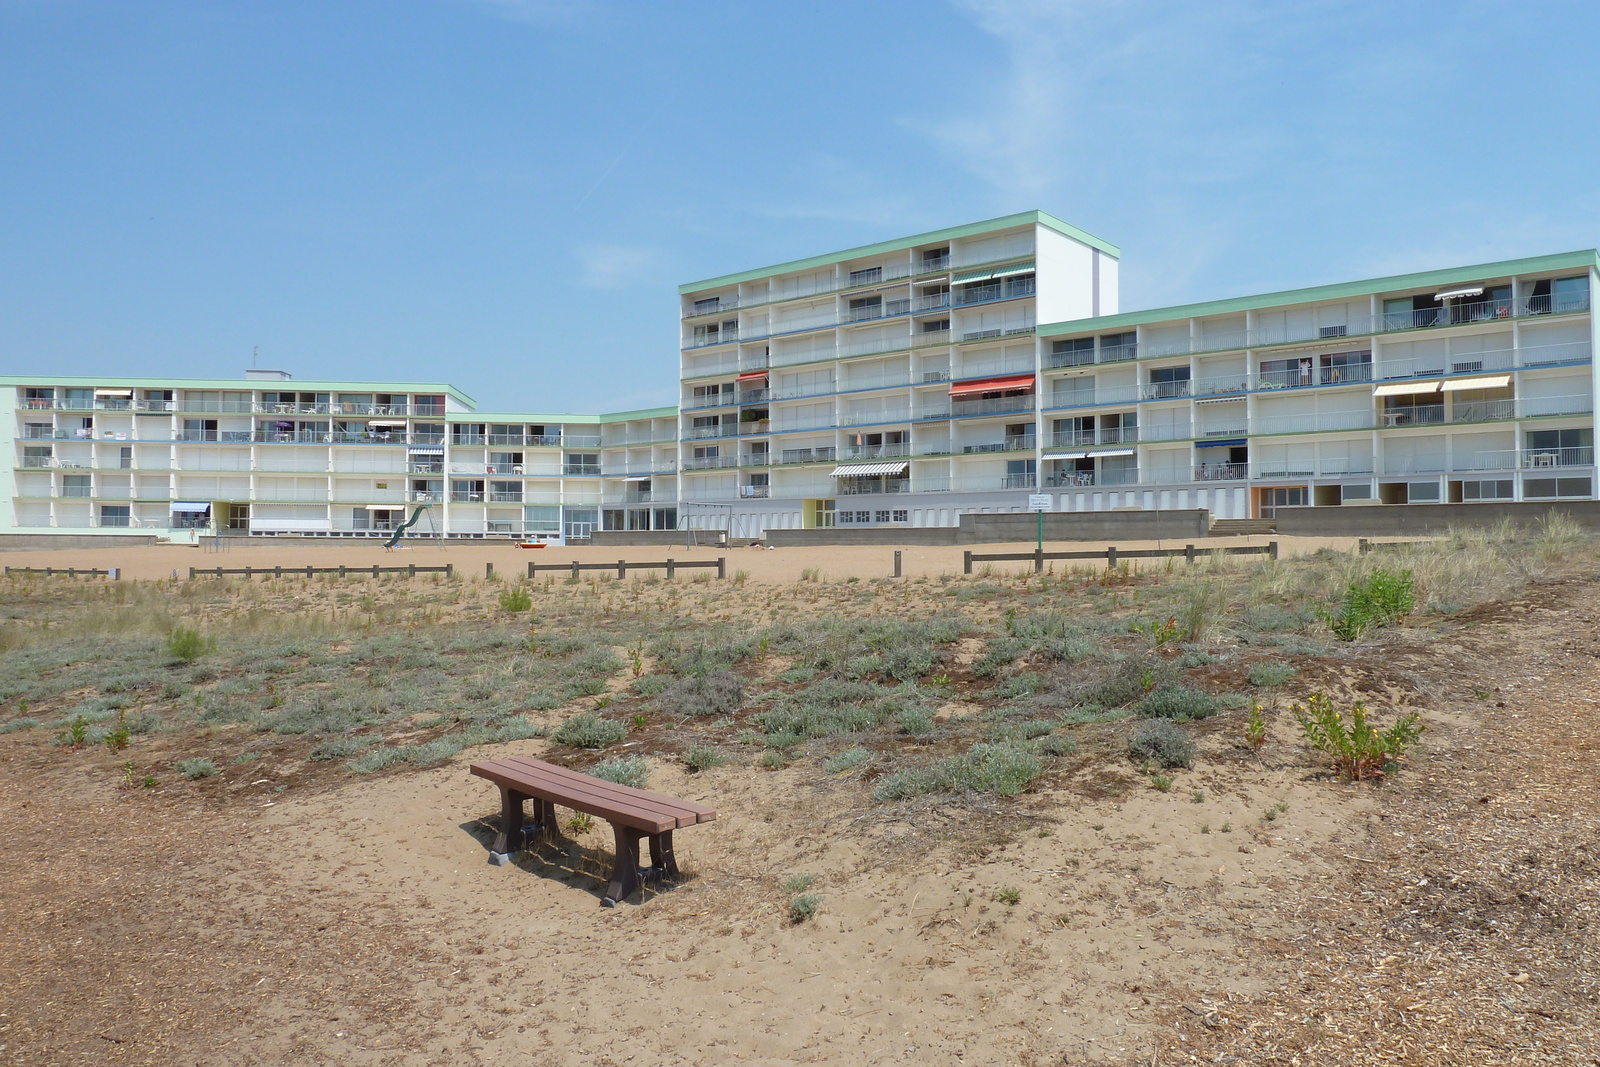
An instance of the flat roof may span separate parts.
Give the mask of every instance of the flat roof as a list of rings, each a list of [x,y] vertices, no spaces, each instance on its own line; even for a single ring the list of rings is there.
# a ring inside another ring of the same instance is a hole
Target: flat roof
[[[1374,294],[1380,292],[1432,287],[1504,276],[1573,268],[1600,269],[1600,251],[1590,249],[1536,257],[1487,263],[1289,290],[1040,325],[1036,331],[1039,337],[1118,328],[1168,320],[1194,318]]]
[[[1025,225],[1041,225],[1120,259],[1121,249],[1041,210],[1021,213],[886,241],[756,269],[683,284],[678,287],[680,295],[834,263],[992,231]]]
[[[447,414],[447,421],[497,422],[501,423],[602,424],[656,418],[676,418],[679,410],[676,406],[598,414],[554,413],[519,413],[451,412]]]
[[[458,389],[445,383],[341,382],[314,380],[241,378],[235,379],[160,378],[144,377],[32,375],[13,375],[0,375],[0,386],[27,386],[42,385],[68,387],[182,388],[191,389],[293,391],[324,391],[445,393],[468,405],[476,404],[472,398]]]

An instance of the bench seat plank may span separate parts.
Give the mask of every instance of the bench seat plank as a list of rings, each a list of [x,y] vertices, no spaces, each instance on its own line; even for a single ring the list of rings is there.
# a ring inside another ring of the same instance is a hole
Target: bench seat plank
[[[661,833],[675,828],[715,820],[716,810],[661,795],[611,783],[526,757],[512,757],[507,759],[482,761],[471,766],[472,773],[533,797],[545,800],[650,833]]]
[[[578,788],[593,789],[597,787],[607,794],[616,796],[622,802],[672,813],[680,827],[715,820],[717,813],[714,809],[676,798],[633,787],[608,782],[562,767],[527,757],[513,756],[501,761],[494,761],[544,776],[553,782]]]

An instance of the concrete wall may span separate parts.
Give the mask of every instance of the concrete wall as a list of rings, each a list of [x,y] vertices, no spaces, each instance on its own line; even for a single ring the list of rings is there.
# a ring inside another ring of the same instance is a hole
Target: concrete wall
[[[1443,534],[1452,526],[1491,526],[1508,517],[1519,523],[1532,524],[1553,511],[1562,512],[1587,529],[1600,531],[1600,501],[1568,501],[1564,502],[1503,502],[1472,504],[1430,504],[1378,506],[1279,508],[1276,513],[1277,532],[1284,536],[1395,536]]]
[[[0,551],[26,551],[31,550],[121,548],[154,545],[158,537],[152,534],[138,535],[81,535],[50,533],[9,533],[0,535]]]
[[[1009,514],[967,514],[960,516],[960,527],[781,530],[768,530],[767,542],[777,546],[857,545],[952,545],[1029,542],[1037,538],[1038,520],[1034,513]],[[1128,511],[1044,514],[1044,536],[1047,541],[1124,541],[1157,539],[1196,539],[1205,537],[1210,524],[1210,513],[1203,509],[1180,511]]]
[[[688,532],[681,530],[641,531],[597,531],[591,534],[589,544],[594,547],[619,546],[685,546]],[[696,529],[694,533],[697,545],[726,544],[725,535],[722,531]]]

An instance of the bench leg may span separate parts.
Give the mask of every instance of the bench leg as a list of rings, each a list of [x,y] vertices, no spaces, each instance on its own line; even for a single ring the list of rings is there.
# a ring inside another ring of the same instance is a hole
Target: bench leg
[[[649,835],[649,848],[652,865],[652,878],[673,881],[678,880],[679,872],[674,855],[672,830],[659,834]]]
[[[502,801],[499,831],[490,853],[490,864],[505,865],[510,863],[514,854],[524,848],[524,802],[528,796],[503,786],[500,789]]]
[[[624,900],[639,888],[639,842],[645,835],[642,831],[614,823],[615,853],[615,862],[612,879],[602,902],[603,906],[612,907]]]

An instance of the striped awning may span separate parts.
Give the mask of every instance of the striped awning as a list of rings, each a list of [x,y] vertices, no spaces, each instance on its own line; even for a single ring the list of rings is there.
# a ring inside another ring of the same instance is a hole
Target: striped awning
[[[371,427],[382,428],[402,428],[406,426],[405,420],[389,420],[375,419],[369,421],[367,425]]]
[[[971,380],[954,383],[949,387],[949,395],[956,396],[988,392],[996,392],[1033,389],[1035,380],[1032,373]]]
[[[737,376],[736,380],[741,383],[760,380],[765,381],[769,375],[769,371],[764,370],[741,373]]]
[[[201,513],[208,512],[212,505],[208,502],[173,502],[170,507],[173,513]]]
[[[1459,379],[1445,380],[1442,385],[1443,391],[1449,392],[1473,389],[1495,389],[1508,387],[1511,383],[1511,375],[1496,375]]]
[[[901,474],[907,472],[909,464],[906,460],[898,461],[848,464],[843,464],[836,467],[830,472],[832,477],[849,476],[875,476]]]
[[[1426,394],[1438,392],[1441,384],[1437,379],[1428,381],[1406,382],[1389,383],[1377,386],[1372,394],[1376,397],[1389,396]]]
[[[1004,277],[1017,274],[1033,272],[1036,268],[1035,261],[1029,260],[1024,262],[1017,263],[990,269],[984,269],[959,273],[953,276],[951,284],[958,284]]]
[[[444,456],[444,449],[441,447],[411,447],[407,450],[409,455],[432,456]]]

